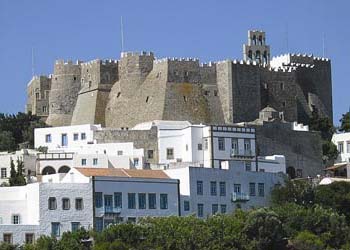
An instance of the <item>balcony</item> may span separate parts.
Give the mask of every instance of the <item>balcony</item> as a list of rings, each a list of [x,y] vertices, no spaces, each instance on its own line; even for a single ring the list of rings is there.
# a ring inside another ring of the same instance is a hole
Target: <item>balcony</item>
[[[243,202],[248,201],[250,200],[250,196],[248,194],[242,193],[233,192],[232,195],[232,202]]]
[[[231,158],[236,158],[234,159],[241,158],[254,158],[255,156],[252,151],[253,150],[245,150],[242,152],[237,151],[239,150],[231,149],[231,155],[230,153]]]
[[[41,153],[39,154],[38,155],[38,159],[41,160],[72,160],[74,155],[74,153]]]

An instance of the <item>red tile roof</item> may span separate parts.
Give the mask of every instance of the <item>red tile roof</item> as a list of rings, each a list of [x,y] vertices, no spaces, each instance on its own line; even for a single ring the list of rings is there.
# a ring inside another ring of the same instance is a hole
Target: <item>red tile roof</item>
[[[80,173],[88,177],[93,176],[115,177],[119,177],[140,178],[145,178],[164,179],[170,179],[170,178],[164,171],[160,170],[139,170],[133,169],[111,168],[82,168],[78,167],[80,168],[76,168]]]

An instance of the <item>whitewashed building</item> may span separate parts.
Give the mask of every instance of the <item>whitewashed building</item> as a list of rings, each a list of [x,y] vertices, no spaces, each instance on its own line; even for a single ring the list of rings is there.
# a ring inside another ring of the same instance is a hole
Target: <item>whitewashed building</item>
[[[36,175],[36,156],[38,152],[39,151],[27,149],[23,149],[15,152],[0,152],[0,185],[4,183],[8,183],[8,180],[10,176],[11,159],[13,161],[17,169],[17,160],[23,161],[24,165],[24,171],[26,172],[23,174],[27,176],[32,175],[30,176]]]
[[[195,214],[199,217],[203,218],[218,213],[230,213],[239,207],[243,209],[249,209],[255,207],[259,207],[268,206],[270,201],[270,192],[275,186],[283,184],[285,175],[282,173],[276,173],[249,171],[246,170],[246,165],[242,162],[237,162],[232,161],[223,163],[223,169],[211,168],[186,167],[182,168],[164,170],[172,178],[180,180],[181,208],[181,215],[186,215]]]
[[[334,134],[332,138],[332,142],[336,145],[339,153],[339,155],[336,161],[337,163],[346,162],[350,162],[350,132],[346,132],[348,133],[340,133]]]
[[[59,183],[33,183],[25,186],[15,187],[0,187],[0,241],[16,244],[30,243],[42,235],[51,235],[59,238],[63,232],[77,230],[80,226],[88,229],[92,228],[93,224],[92,193],[92,185],[89,183],[67,183],[63,184]]]
[[[127,143],[116,143],[94,144],[86,144],[79,147],[67,148],[63,148],[54,150],[50,150],[46,153],[38,154],[38,160],[37,165],[38,171],[41,175],[60,173],[67,173],[71,168],[76,167],[112,168],[123,168],[142,169],[143,165],[144,157],[143,149],[136,149],[132,141]]]

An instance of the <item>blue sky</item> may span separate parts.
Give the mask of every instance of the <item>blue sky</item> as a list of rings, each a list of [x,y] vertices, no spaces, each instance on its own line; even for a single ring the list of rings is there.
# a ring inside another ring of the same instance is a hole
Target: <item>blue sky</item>
[[[108,59],[119,59],[121,46],[120,37],[120,15],[124,19],[125,50],[136,51],[153,51],[157,57],[196,57],[204,62],[228,59],[242,59],[242,44],[246,42],[248,29],[264,29],[267,33],[267,41],[271,46],[272,56],[289,52],[313,54],[322,56],[323,48],[323,33],[325,38],[325,53],[332,61],[334,122],[337,123],[342,114],[349,109],[349,63],[350,49],[346,47],[350,40],[350,17],[348,13],[350,1],[308,0],[255,0],[245,1],[223,0],[210,1],[204,0],[129,0],[125,1],[113,0],[0,0],[0,82],[1,86],[0,97],[0,112],[12,113],[24,110],[26,95],[26,86],[32,75],[31,50],[35,50],[35,74],[50,74],[53,69],[53,64],[56,59],[88,60],[97,58]]]

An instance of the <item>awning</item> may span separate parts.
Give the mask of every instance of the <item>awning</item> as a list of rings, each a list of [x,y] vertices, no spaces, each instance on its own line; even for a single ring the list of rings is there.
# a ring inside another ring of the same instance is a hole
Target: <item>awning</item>
[[[343,167],[347,166],[348,163],[344,163],[342,164],[337,164],[333,166],[327,168],[324,170],[336,170]]]

